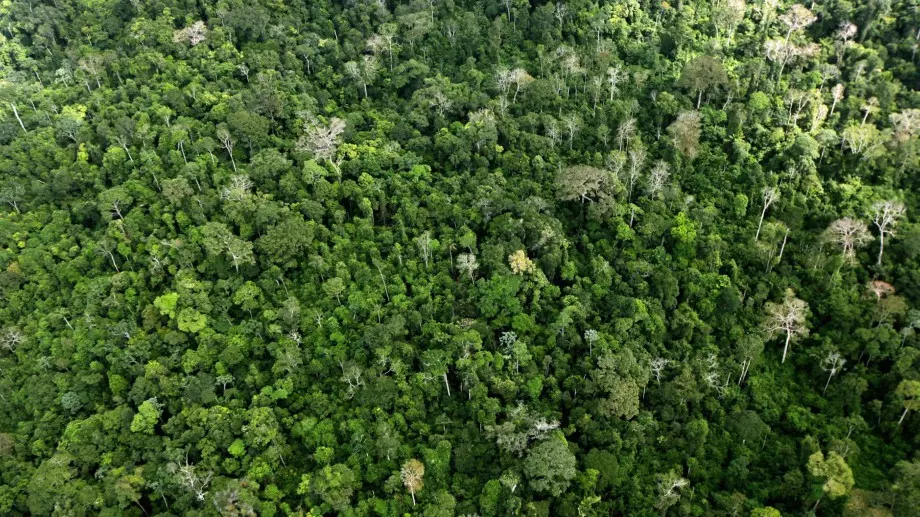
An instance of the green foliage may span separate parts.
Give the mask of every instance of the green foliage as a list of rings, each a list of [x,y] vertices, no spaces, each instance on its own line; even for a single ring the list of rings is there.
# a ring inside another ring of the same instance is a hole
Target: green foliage
[[[524,471],[533,490],[547,493],[555,497],[561,494],[568,488],[571,481],[577,473],[577,462],[575,457],[568,448],[564,437],[557,435],[553,435],[535,446],[528,454],[524,462]]]
[[[917,467],[920,396],[920,160],[917,30],[920,13],[910,2],[539,2],[478,0],[381,2],[89,1],[0,3],[0,515],[596,515],[902,515],[918,507]]]

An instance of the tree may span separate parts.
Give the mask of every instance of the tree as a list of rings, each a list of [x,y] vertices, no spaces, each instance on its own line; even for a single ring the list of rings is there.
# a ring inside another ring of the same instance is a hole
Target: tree
[[[619,85],[624,79],[624,74],[619,66],[615,66],[607,68],[606,79],[610,93],[609,96],[609,101],[612,102],[615,95],[619,90]]]
[[[666,474],[659,476],[658,485],[658,500],[655,507],[659,509],[664,513],[672,506],[678,502],[680,498],[682,490],[689,485],[689,480],[682,477],[672,470]]]
[[[763,207],[755,236],[755,242],[759,239],[760,234],[765,214],[769,207],[779,199],[780,195],[779,190],[774,187],[765,187],[763,190]]]
[[[902,423],[910,410],[914,409],[920,405],[920,381],[910,380],[904,380],[900,382],[895,391],[896,396],[901,397],[904,409],[898,421],[899,427]]]
[[[848,125],[841,133],[841,140],[845,147],[854,153],[863,156],[875,152],[880,146],[881,140],[881,136],[879,131],[874,124],[863,124],[861,125]]]
[[[739,24],[744,20],[746,8],[746,4],[745,0],[718,0],[715,5],[711,17],[717,29],[723,29],[727,34],[727,38],[729,45],[733,40],[735,32]]]
[[[348,508],[353,495],[356,476],[350,468],[342,464],[336,464],[331,466],[327,465],[312,477],[311,486],[314,492],[336,512],[341,512]]]
[[[373,82],[377,76],[379,65],[375,56],[363,55],[360,62],[352,61],[345,63],[344,68],[345,73],[357,82],[362,90],[366,99],[368,96],[367,85]]]
[[[153,435],[154,427],[158,422],[162,411],[162,404],[159,403],[155,397],[145,401],[139,406],[138,410],[133,419],[130,428],[132,432]]]
[[[699,112],[695,111],[683,111],[677,118],[668,128],[668,132],[673,140],[675,147],[689,160],[695,158],[697,154],[701,129]]]
[[[786,13],[782,14],[779,18],[782,23],[787,26],[787,33],[784,40],[788,41],[794,31],[799,31],[811,25],[817,20],[817,16],[801,4],[793,4]]]
[[[631,419],[638,415],[641,391],[646,385],[649,379],[649,371],[639,363],[631,349],[626,348],[616,353],[609,351],[599,354],[598,366],[591,374],[599,392],[606,396],[599,401],[598,409],[603,416]]]
[[[475,273],[479,266],[475,254],[469,253],[464,253],[457,256],[457,268],[468,276],[472,282],[474,278]]]
[[[861,221],[846,217],[832,222],[825,232],[825,238],[829,241],[834,243],[840,246],[842,255],[845,262],[850,263],[855,262],[856,256],[856,250],[866,245],[871,239],[870,233],[866,224]]]
[[[649,174],[648,185],[649,194],[653,196],[657,196],[661,194],[667,186],[670,175],[670,166],[664,160],[658,160],[652,167]]]
[[[220,140],[225,150],[228,152],[234,172],[238,172],[233,155],[233,150],[235,142],[230,132],[227,128],[222,126],[218,128],[215,136]]]
[[[660,387],[660,382],[661,376],[665,368],[669,365],[671,361],[667,359],[658,357],[652,360],[649,367],[652,374],[655,378]]]
[[[396,42],[397,25],[390,23],[382,24],[380,33],[374,34],[367,40],[367,48],[376,54],[382,52],[386,53],[389,58],[389,67],[391,72],[393,71],[395,55],[399,48]]]
[[[576,113],[572,113],[563,118],[563,122],[568,133],[569,137],[569,149],[572,149],[574,137],[575,135],[581,127],[582,124],[580,116]]]
[[[782,361],[784,363],[790,344],[795,340],[808,336],[809,331],[806,325],[808,313],[808,304],[795,296],[791,290],[787,290],[784,301],[779,304],[768,302],[766,306],[767,318],[765,322],[765,329],[771,337],[777,334],[785,334],[785,340]]]
[[[835,451],[830,452],[826,458],[820,450],[810,456],[808,462],[809,473],[816,478],[821,484],[822,496],[818,498],[814,508],[816,509],[821,500],[825,495],[834,500],[848,494],[855,484],[852,472],[845,459]]]
[[[712,57],[703,55],[697,57],[685,64],[678,82],[680,86],[686,87],[697,93],[696,110],[700,108],[703,94],[706,90],[726,84],[728,81],[728,77],[723,65],[720,61]]]
[[[15,327],[6,327],[0,334],[0,348],[9,352],[13,351],[21,345],[25,341],[25,337],[21,330]]]
[[[0,189],[0,201],[9,205],[14,209],[17,214],[21,213],[19,204],[23,201],[25,194],[25,189],[20,183],[11,183]]]
[[[187,43],[193,47],[206,40],[208,36],[208,30],[205,22],[200,20],[187,27],[175,31],[173,35],[173,41],[176,43]]]
[[[823,358],[821,368],[828,373],[828,378],[823,389],[822,393],[826,393],[826,390],[831,380],[842,368],[846,361],[837,351],[828,352],[828,355]]]
[[[894,235],[894,228],[897,224],[899,220],[905,213],[905,208],[904,204],[898,201],[891,200],[875,202],[872,207],[873,224],[878,228],[880,243],[879,252],[877,260],[877,264],[881,266],[884,249],[885,239],[885,235]]]
[[[340,173],[338,162],[335,157],[340,143],[340,139],[346,128],[346,121],[332,116],[325,124],[318,119],[312,117],[304,122],[303,127],[304,134],[298,140],[296,146],[297,150],[312,153],[320,161],[329,161],[335,168],[337,173]]]
[[[210,483],[214,474],[209,471],[203,474],[199,473],[196,465],[189,463],[187,455],[183,464],[170,464],[170,470],[175,474],[178,484],[192,493],[198,501],[204,501],[207,495],[207,487]]]
[[[582,203],[586,201],[591,202],[597,201],[601,196],[605,195],[610,181],[610,176],[607,171],[586,165],[576,165],[567,167],[559,172],[556,179],[556,189],[558,198],[564,201],[577,200]]]
[[[568,489],[570,483],[575,477],[577,473],[577,463],[574,454],[570,451],[564,438],[560,433],[556,432],[535,446],[529,453],[524,462],[524,472],[532,489],[541,492],[545,492],[554,497],[558,496]]]
[[[535,271],[535,266],[531,259],[528,258],[524,250],[518,250],[508,257],[509,264],[514,274],[521,275]]]
[[[416,459],[410,459],[404,463],[400,473],[401,478],[404,485],[411,495],[414,507],[416,504],[415,493],[423,489],[424,485],[423,477],[425,472],[425,465]]]

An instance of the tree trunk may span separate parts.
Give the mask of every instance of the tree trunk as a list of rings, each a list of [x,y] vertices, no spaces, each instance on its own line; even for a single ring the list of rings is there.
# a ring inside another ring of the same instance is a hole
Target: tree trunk
[[[881,230],[880,235],[880,247],[877,260],[877,265],[881,266],[882,262],[884,247],[884,236],[885,232]]]
[[[766,210],[769,208],[769,204],[765,204],[761,214],[759,222],[757,231],[755,235],[755,243],[759,238],[759,233],[761,232],[763,220],[764,220]]]
[[[24,132],[28,132],[27,131],[18,113],[18,111],[15,105],[11,102],[10,101],[10,105],[17,120],[19,124]]]
[[[785,232],[783,241],[781,247],[780,252],[777,258],[778,261],[781,260],[787,240],[789,229],[787,228],[786,232]]]
[[[786,358],[791,338],[791,334],[787,330],[787,335],[784,348],[781,364],[782,362],[783,364]]]
[[[907,407],[905,407],[904,411],[901,416],[898,422],[899,427],[900,426],[905,418],[909,410],[909,408]]]

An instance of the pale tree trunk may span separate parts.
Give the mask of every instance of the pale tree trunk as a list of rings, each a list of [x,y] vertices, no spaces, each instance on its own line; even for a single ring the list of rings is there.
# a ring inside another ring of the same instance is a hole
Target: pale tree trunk
[[[756,242],[759,238],[759,233],[761,232],[763,220],[764,220],[766,210],[769,208],[769,204],[765,204],[761,214],[759,222],[757,231],[755,235],[755,240]]]
[[[782,258],[787,240],[789,231],[788,227],[787,229],[784,236],[784,237],[778,257],[777,256],[778,262]]]
[[[449,398],[451,395],[450,388],[447,375],[446,371],[443,375],[443,380],[444,380],[447,391]]]
[[[15,105],[11,101],[10,105],[17,120],[19,124],[24,132],[28,132],[27,131],[20,117],[17,109]]]
[[[885,240],[884,239],[885,232],[881,230],[880,235],[880,246],[877,261],[877,265],[881,266],[883,256]]]
[[[787,330],[787,335],[785,343],[784,350],[781,363],[782,362],[783,364],[786,358],[791,338],[791,334]]]
[[[414,495],[414,491],[410,491],[410,493],[412,497],[413,502],[413,506],[416,506],[416,501]]]
[[[904,411],[901,416],[898,422],[899,427],[900,426],[908,413],[908,412],[910,408],[909,407],[905,407]]]

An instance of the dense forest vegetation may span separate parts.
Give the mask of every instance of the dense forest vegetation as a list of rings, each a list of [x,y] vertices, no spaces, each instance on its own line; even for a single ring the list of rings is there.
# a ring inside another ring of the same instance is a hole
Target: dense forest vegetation
[[[916,0],[829,0],[800,4],[777,0],[411,0],[0,0],[0,515],[36,515],[671,516],[920,515],[920,25]]]

